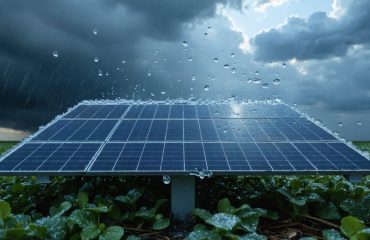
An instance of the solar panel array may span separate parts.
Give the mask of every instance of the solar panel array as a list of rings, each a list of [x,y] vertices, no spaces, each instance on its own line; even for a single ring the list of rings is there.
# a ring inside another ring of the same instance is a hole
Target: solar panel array
[[[81,174],[102,175],[125,174],[188,174],[189,171],[207,169],[219,174],[286,173],[333,173],[350,172],[370,173],[370,161],[334,136],[301,115],[284,104],[262,104],[215,104],[211,105],[173,104],[99,104],[95,105],[81,104],[47,126],[6,155],[0,162],[0,174],[47,174],[54,175]]]

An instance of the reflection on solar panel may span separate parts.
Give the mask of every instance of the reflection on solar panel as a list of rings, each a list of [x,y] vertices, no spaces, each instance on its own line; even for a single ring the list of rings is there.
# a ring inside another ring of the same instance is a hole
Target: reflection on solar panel
[[[268,173],[272,174],[291,173],[340,173],[353,172],[365,174],[370,172],[370,161],[346,144],[284,104],[197,104],[108,104],[81,104],[39,131],[32,137],[3,157],[0,163],[0,174],[37,174],[60,175],[75,174],[106,175],[143,174],[147,175],[162,174],[186,174],[196,169],[207,169],[216,174],[249,174]]]

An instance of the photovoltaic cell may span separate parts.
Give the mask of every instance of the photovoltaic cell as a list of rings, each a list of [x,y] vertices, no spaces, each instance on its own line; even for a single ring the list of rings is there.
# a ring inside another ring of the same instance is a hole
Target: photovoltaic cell
[[[347,173],[355,172],[370,173],[370,161],[366,158],[328,132],[284,104],[113,104],[81,104],[57,119],[3,157],[0,161],[0,174],[22,174],[27,175],[40,173],[53,175],[74,174],[100,174],[105,175],[116,174],[186,174],[190,171],[208,169],[220,174],[287,173]]]

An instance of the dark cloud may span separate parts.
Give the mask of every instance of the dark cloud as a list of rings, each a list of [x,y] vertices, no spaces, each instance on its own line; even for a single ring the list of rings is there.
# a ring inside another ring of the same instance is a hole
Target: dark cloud
[[[0,1],[0,126],[11,127],[31,130],[84,99],[128,97],[132,98],[141,89],[147,73],[148,57],[155,53],[155,44],[145,53],[142,44],[149,39],[159,42],[177,42],[180,48],[183,36],[188,28],[214,16],[217,4],[221,3],[240,8],[240,1],[227,0],[185,1],[150,1],[144,0],[132,1],[106,0],[77,1],[71,0],[56,1],[42,0],[31,1],[19,0]],[[147,83],[145,87],[154,88],[158,93],[167,83],[154,74],[151,78],[152,83]],[[148,91],[139,93],[142,98],[152,97]],[[52,51],[57,51],[59,56],[53,57]],[[100,59],[96,64],[93,60],[94,56]],[[92,33],[95,27],[98,32],[97,36]]]
[[[312,14],[308,19],[304,19],[297,17],[292,17],[288,18],[286,23],[278,28],[273,28],[267,31],[264,31],[258,34],[251,40],[251,44],[255,47],[255,57],[264,61],[284,61],[295,58],[299,60],[314,59],[321,59],[336,56],[345,56],[349,47],[358,44],[370,44],[370,10],[370,1],[366,0],[355,0],[350,3],[342,16],[337,19],[329,16],[324,12],[317,12]]]

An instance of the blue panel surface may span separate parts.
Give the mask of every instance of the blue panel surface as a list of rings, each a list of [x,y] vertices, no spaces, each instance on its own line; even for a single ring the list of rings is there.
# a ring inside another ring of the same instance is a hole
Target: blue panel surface
[[[370,161],[365,157],[329,132],[302,116],[297,112],[283,104],[197,104],[193,103],[170,104],[163,102],[156,104],[114,104],[110,101],[109,104],[80,104],[60,118],[57,119],[0,159],[0,174],[35,174],[40,173],[54,175],[75,174],[79,175],[88,174],[108,175],[115,174],[183,174],[188,175],[190,171],[207,169],[219,174],[251,174],[255,173],[274,174],[300,173],[361,174],[370,173]]]

